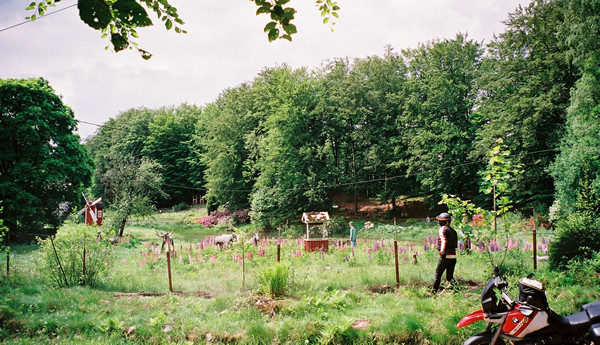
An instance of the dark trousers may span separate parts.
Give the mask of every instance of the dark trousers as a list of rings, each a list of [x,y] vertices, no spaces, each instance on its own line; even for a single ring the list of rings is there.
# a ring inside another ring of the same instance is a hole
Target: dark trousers
[[[446,278],[449,282],[454,283],[454,279],[453,275],[457,260],[455,259],[440,258],[436,269],[434,283],[433,287],[433,291],[436,292],[439,290],[442,275],[446,270]]]

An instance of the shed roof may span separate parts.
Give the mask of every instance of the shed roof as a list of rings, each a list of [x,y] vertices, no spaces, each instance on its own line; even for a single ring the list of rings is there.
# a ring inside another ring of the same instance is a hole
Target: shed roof
[[[316,223],[322,223],[326,221],[329,221],[330,219],[328,212],[304,212],[302,216],[302,222],[307,224]]]

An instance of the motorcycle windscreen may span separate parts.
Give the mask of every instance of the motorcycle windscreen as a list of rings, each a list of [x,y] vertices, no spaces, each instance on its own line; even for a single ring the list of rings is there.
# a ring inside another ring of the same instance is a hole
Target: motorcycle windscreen
[[[459,322],[456,327],[459,329],[466,326],[471,324],[471,323],[484,320],[485,316],[485,315],[482,309],[475,311],[463,317]]]

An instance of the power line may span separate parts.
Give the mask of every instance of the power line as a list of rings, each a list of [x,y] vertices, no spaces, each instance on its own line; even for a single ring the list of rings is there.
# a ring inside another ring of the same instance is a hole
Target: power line
[[[271,188],[271,190],[280,191],[294,191],[301,190],[322,189],[348,186],[381,182],[392,179],[398,179],[418,176],[423,174],[466,166],[485,162],[488,160],[486,159],[476,161],[468,162],[454,165],[425,170],[405,175],[399,175],[382,178],[352,182],[325,185],[321,186],[307,187],[281,188]],[[168,184],[164,184],[170,187],[184,189],[202,191],[208,191],[208,188],[200,188]],[[253,190],[241,189],[216,189],[216,191],[225,192],[250,192]],[[525,155],[529,155],[554,151],[556,149],[544,149],[546,150],[541,150],[529,152],[525,152]]]
[[[480,160],[445,166],[416,172],[404,175],[399,175],[360,181],[323,185],[324,186],[284,188],[273,188],[270,190],[285,191],[293,191],[302,190],[321,189],[332,188],[381,182],[392,180],[412,177],[416,177],[420,175],[434,172],[458,168],[471,165],[482,163],[487,161],[487,159],[482,159]],[[513,157],[519,155],[532,155],[536,154],[557,151],[553,148],[551,149],[547,149],[528,152],[522,152],[510,155],[509,157]],[[208,188],[201,188],[168,184],[163,185],[174,188],[202,191],[208,191]],[[248,189],[219,189],[216,191],[225,192],[242,192],[247,193],[253,191]],[[78,122],[101,127],[106,126],[86,121],[78,120]],[[125,130],[128,128],[120,127],[114,127],[111,129],[120,129]]]
[[[38,18],[39,19],[43,18],[48,16],[65,10],[73,7],[77,6],[77,4],[73,4],[64,8],[51,12],[49,12]],[[20,26],[27,23],[35,21],[32,19],[30,19],[25,21],[8,27],[1,29],[0,28],[0,32],[1,32]]]

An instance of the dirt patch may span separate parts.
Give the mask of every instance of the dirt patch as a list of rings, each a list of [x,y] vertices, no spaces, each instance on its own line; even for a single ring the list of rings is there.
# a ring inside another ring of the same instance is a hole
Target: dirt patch
[[[372,285],[366,286],[365,290],[373,294],[383,294],[392,293],[396,292],[396,285],[384,284],[382,285]],[[471,280],[465,280],[460,278],[456,278],[458,290],[466,290],[470,291],[478,289],[483,287],[484,283]],[[424,287],[427,288],[431,287],[431,283],[423,281],[412,281],[408,282],[400,283],[400,287],[406,287],[415,289]],[[445,284],[440,285],[440,290],[442,291],[447,288]]]
[[[384,284],[382,285],[370,285],[365,288],[368,292],[375,294],[384,294],[392,292],[395,292],[396,288],[396,286],[394,285]]]
[[[471,280],[464,280],[460,278],[456,279],[459,283],[463,283],[465,285],[470,289],[475,289],[481,287],[483,287],[484,283],[482,282],[478,282]]]
[[[356,207],[353,199],[342,195],[333,196],[334,204],[338,206],[335,212],[337,215],[346,216],[373,218],[383,217],[388,214],[388,217],[407,218],[421,218],[425,219],[427,216],[432,217],[436,214],[436,210],[429,210],[422,199],[401,199],[396,201],[396,209],[393,208],[391,202],[383,203],[377,199],[369,198],[357,198]]]
[[[268,316],[272,316],[276,315],[283,305],[283,301],[271,299],[265,296],[257,296],[257,297],[254,303],[255,307],[263,314]]]

